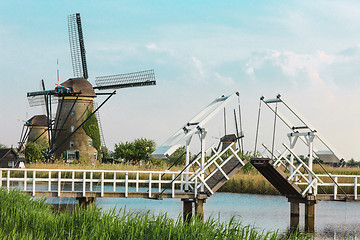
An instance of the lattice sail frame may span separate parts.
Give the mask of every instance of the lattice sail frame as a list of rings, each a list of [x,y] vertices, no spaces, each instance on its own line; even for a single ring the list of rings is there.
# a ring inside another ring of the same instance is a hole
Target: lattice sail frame
[[[95,81],[96,87],[95,85],[94,89],[104,90],[109,89],[116,89],[132,87],[138,87],[143,86],[156,85],[154,70],[145,70],[143,71],[129,73],[113,75],[98,77],[97,76]]]
[[[43,106],[47,105],[46,104],[45,96],[43,95],[44,96],[37,95],[39,96],[29,96],[27,97],[29,104],[30,107]],[[50,102],[53,106],[53,104],[57,104],[57,99],[56,97],[52,95],[48,95],[49,100],[49,104]]]
[[[80,13],[76,13],[68,16],[68,28],[70,48],[72,62],[73,70],[74,77],[82,77],[86,79],[88,78],[88,74],[86,60],[85,52],[84,41],[81,22]]]

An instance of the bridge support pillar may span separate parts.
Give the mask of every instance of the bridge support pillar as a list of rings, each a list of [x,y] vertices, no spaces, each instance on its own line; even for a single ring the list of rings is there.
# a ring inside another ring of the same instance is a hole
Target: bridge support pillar
[[[77,197],[79,198],[75,198],[78,200],[79,206],[83,208],[87,208],[87,207],[92,205],[95,201],[95,197]]]
[[[196,199],[182,199],[183,205],[183,221],[189,223],[190,223],[192,217],[195,215],[198,219],[203,220],[204,218],[204,203],[206,202],[206,198],[200,198]],[[193,213],[193,205],[194,207],[194,214]]]
[[[309,200],[305,202],[305,231],[308,233],[313,233],[315,230],[315,207],[316,201],[310,200]]]
[[[290,231],[292,232],[298,230],[299,224],[299,218],[300,216],[299,211],[300,213],[299,206],[299,202],[294,201],[290,201]]]
[[[194,200],[186,199],[182,199],[183,205],[183,222],[186,223],[190,223],[192,216],[193,204]]]
[[[196,199],[195,202],[195,214],[198,218],[203,220],[204,218],[203,206],[206,200],[204,199]]]

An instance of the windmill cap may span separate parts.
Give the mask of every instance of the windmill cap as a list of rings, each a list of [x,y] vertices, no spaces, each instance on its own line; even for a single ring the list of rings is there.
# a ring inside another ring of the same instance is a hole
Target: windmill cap
[[[96,97],[92,84],[87,80],[84,78],[71,78],[61,84],[63,86],[67,88],[72,88],[73,92],[79,92],[83,93],[79,96],[86,97]]]
[[[28,124],[34,126],[40,126],[47,127],[48,125],[48,119],[46,115],[36,115],[34,116],[27,121]]]

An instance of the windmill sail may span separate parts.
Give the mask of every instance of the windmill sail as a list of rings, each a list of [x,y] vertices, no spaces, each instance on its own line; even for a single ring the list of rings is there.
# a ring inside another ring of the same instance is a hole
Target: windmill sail
[[[44,96],[46,94],[42,95],[32,96],[30,95],[29,97],[29,92],[27,97],[30,107],[43,106],[47,105],[46,104],[46,100]],[[57,104],[57,100],[54,95],[50,95],[46,96],[48,97],[49,104]]]
[[[111,89],[116,89],[134,87],[147,86],[152,85],[156,85],[154,70],[144,70],[146,71],[142,71],[130,73],[114,75],[108,76],[98,77],[97,76],[95,81],[96,85],[94,89],[102,90]]]
[[[68,23],[69,39],[71,55],[73,70],[74,76],[77,77],[82,77],[86,79],[88,79],[88,74],[86,60],[85,52],[84,41],[81,22],[80,13],[76,13],[68,16]]]

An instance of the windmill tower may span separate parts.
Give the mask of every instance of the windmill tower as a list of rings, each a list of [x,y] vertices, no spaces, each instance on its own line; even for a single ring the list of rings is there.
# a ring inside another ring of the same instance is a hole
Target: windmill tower
[[[51,117],[51,104],[55,102],[53,98],[57,96],[57,109],[55,119],[51,120],[48,126],[49,136],[49,143],[48,158],[53,155],[57,158],[62,156],[69,161],[81,159],[89,160],[91,162],[97,160],[101,148],[99,127],[95,114],[116,91],[106,93],[102,92],[95,92],[95,90],[99,90],[116,89],[134,87],[156,85],[154,70],[149,70],[132,73],[113,75],[101,77],[97,77],[95,81],[96,85],[94,87],[88,80],[88,75],[83,35],[82,30],[80,14],[68,15],[69,38],[74,77],[69,79],[56,87],[55,90],[45,90],[37,92],[30,92],[27,94],[30,104],[36,102],[38,98],[45,99],[41,104],[46,104],[48,116]],[[94,98],[100,95],[109,95],[98,107],[94,108]]]
[[[25,125],[29,127],[29,132],[28,136],[27,141],[31,142],[35,142],[48,141],[48,134],[47,130],[48,122],[46,115],[35,115],[26,122]]]

